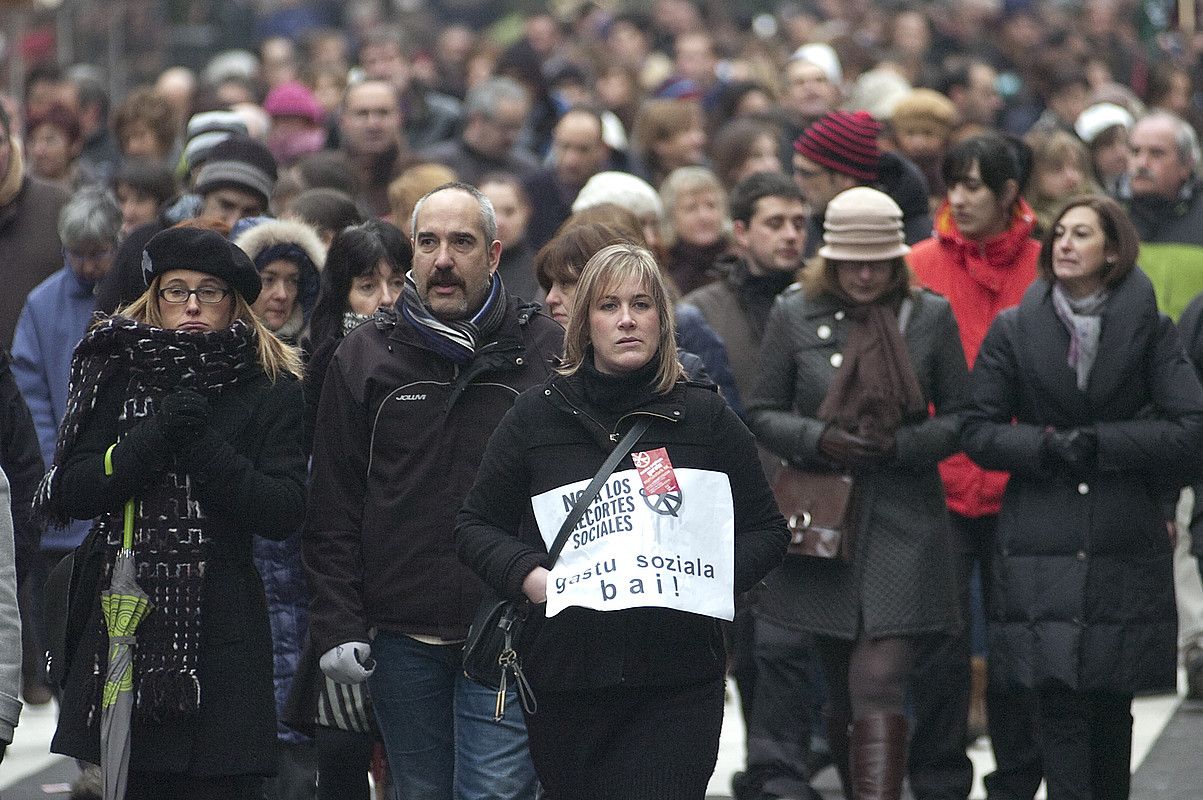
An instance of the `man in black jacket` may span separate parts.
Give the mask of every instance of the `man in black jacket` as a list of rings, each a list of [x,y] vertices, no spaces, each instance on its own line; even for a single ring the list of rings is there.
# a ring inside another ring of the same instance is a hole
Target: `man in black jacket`
[[[561,349],[562,331],[554,321],[507,295],[496,271],[502,248],[491,203],[473,187],[458,182],[434,189],[416,205],[413,266],[398,304],[350,333],[337,350],[326,373],[316,424],[311,501],[304,537],[305,562],[314,593],[310,632],[326,676],[343,683],[368,682],[399,797],[534,798],[535,776],[527,753],[525,728],[516,702],[501,724],[493,722],[495,692],[467,681],[461,667],[462,644],[481,596],[481,582],[455,558],[453,519],[474,479],[486,442],[519,393],[546,380]]]

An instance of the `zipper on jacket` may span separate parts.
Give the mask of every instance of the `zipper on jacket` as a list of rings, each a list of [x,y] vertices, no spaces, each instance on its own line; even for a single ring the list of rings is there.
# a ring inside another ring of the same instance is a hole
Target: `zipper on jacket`
[[[577,413],[583,415],[600,429],[612,443],[617,443],[621,438],[618,433],[618,427],[625,418],[640,415],[645,415],[665,420],[672,423],[679,422],[679,418],[648,411],[635,411],[622,415],[616,422],[613,430],[609,429],[586,411],[576,406],[563,392],[558,386],[552,386],[563,399],[565,403]]]

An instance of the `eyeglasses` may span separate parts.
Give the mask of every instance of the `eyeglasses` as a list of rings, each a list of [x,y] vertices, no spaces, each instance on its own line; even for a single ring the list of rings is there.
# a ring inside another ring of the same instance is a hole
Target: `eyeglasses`
[[[211,305],[221,303],[230,293],[228,289],[209,286],[205,286],[195,289],[189,289],[181,287],[170,287],[159,289],[157,293],[159,298],[165,302],[172,304],[184,304],[188,302],[191,296],[195,295],[200,303]]]

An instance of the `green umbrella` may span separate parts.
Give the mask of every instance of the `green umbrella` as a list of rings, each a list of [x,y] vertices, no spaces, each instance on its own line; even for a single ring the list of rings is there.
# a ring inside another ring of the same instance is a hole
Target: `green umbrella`
[[[133,706],[133,653],[136,642],[134,635],[138,625],[151,609],[148,595],[136,584],[133,542],[134,499],[129,499],[124,506],[123,542],[114,563],[109,589],[101,593],[101,604],[109,640],[108,665],[102,693],[101,767],[105,800],[123,800],[126,790],[130,750],[130,724]],[[105,463],[106,475],[112,475],[111,455],[106,453]]]

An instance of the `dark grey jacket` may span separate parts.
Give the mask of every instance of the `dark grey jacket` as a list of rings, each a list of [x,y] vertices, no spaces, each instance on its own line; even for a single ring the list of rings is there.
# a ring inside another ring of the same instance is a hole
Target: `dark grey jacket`
[[[952,630],[959,624],[950,553],[950,529],[937,462],[957,449],[961,413],[966,402],[967,370],[956,323],[947,300],[925,290],[912,293],[913,307],[904,337],[924,397],[935,407],[935,415],[897,430],[897,454],[891,465],[856,476],[856,514],[859,519],[853,564],[791,556],[765,580],[767,588],[758,599],[760,613],[796,628],[838,638],[897,636]],[[760,354],[760,379],[748,406],[750,425],[764,446],[800,467],[829,470],[831,466],[818,450],[818,440],[826,424],[814,416],[827,393],[852,327],[841,302],[825,294],[811,299],[800,288],[791,288],[779,299],[770,315]]]
[[[1115,288],[1103,312],[1098,354],[1085,392],[1077,388],[1074,371],[1065,363],[1070,337],[1053,308],[1049,284],[1040,279],[1029,288],[1020,306],[1003,312],[994,321],[979,353],[973,376],[973,406],[966,415],[964,442],[967,453],[984,468],[1008,470],[1012,475],[1002,502],[995,545],[990,618],[991,681],[1015,688],[1067,687],[1074,690],[1129,693],[1175,689],[1176,619],[1172,557],[1161,500],[1196,475],[1203,441],[1203,391],[1171,321],[1159,313],[1150,280],[1137,268]],[[1097,461],[1076,474],[1050,469],[1040,450],[1046,428],[1090,427],[1097,433]]]

